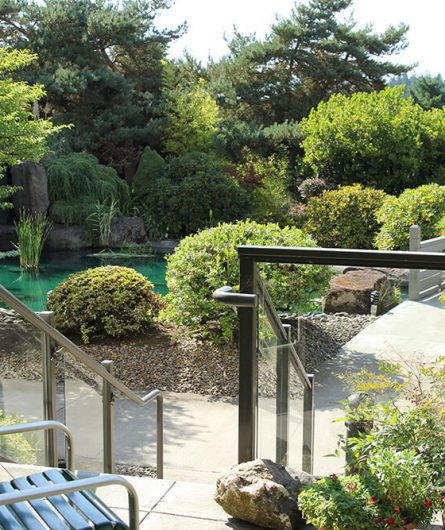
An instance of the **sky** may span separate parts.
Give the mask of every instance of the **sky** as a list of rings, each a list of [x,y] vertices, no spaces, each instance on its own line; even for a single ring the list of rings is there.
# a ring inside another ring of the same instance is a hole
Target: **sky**
[[[263,36],[267,33],[277,14],[281,17],[289,16],[295,0],[175,0],[173,7],[160,16],[158,24],[168,27],[172,27],[186,21],[188,25],[188,32],[171,46],[170,57],[180,57],[185,49],[198,59],[205,63],[209,54],[215,59],[219,58],[228,50],[224,41],[224,34],[230,35],[235,24],[242,33],[255,33],[259,36]],[[405,22],[411,27],[408,33],[409,47],[397,56],[397,61],[409,64],[418,63],[415,72],[419,74],[445,75],[445,49],[444,42],[445,0],[354,0],[354,17],[360,27],[372,22],[375,31],[381,32],[389,26]]]

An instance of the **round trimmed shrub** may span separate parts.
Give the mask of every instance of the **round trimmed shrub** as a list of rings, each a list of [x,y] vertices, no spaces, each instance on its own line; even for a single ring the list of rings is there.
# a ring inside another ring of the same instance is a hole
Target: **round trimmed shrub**
[[[409,246],[409,230],[411,226],[416,224],[420,226],[422,231],[422,239],[427,239],[435,237],[440,234],[440,229],[437,224],[445,213],[445,187],[435,184],[430,184],[411,189],[407,189],[398,197],[388,197],[377,213],[377,219],[382,225],[381,229],[376,238],[376,244],[379,249],[394,249],[407,250]]]
[[[380,226],[376,214],[388,196],[383,191],[372,188],[366,188],[361,185],[346,186],[330,191],[325,191],[318,196],[310,199],[305,211],[306,219],[304,226],[304,230],[312,235],[320,246],[324,247],[347,248],[372,248],[375,236]]]
[[[240,245],[256,245],[314,247],[315,243],[299,229],[287,227],[281,229],[278,224],[261,224],[251,221],[233,223],[226,223],[184,238],[174,252],[167,260],[167,282],[170,292],[166,297],[168,304],[163,316],[170,322],[185,326],[192,332],[199,332],[216,340],[227,341],[232,340],[237,318],[232,308],[216,303],[212,297],[214,290],[222,286],[229,285],[236,289],[239,283],[239,261],[237,249]],[[280,309],[288,309],[295,304],[302,306],[323,293],[328,284],[331,274],[330,268],[310,265],[264,264],[259,267],[268,284],[275,306]]]
[[[149,328],[160,309],[160,300],[158,295],[153,292],[153,284],[142,275],[133,269],[119,266],[105,266],[86,270],[72,275],[62,282],[49,294],[47,308],[55,312],[55,321],[56,327],[62,330],[80,332],[84,343],[88,343],[93,337],[107,335],[113,337],[120,337],[134,333],[139,333]]]

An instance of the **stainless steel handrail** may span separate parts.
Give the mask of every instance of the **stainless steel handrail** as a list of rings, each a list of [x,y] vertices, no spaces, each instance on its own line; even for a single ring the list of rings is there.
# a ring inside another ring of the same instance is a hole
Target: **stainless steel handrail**
[[[163,478],[163,396],[161,391],[156,389],[141,397],[130,389],[114,376],[103,366],[39,316],[24,304],[4,287],[0,284],[0,298],[19,314],[31,323],[31,324],[51,338],[56,343],[64,348],[90,369],[135,403],[141,406],[157,400],[157,474],[158,478]]]

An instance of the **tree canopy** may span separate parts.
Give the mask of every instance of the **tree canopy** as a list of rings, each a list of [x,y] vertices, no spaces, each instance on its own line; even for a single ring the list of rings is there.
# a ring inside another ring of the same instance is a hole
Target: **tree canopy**
[[[162,63],[169,43],[180,35],[182,29],[158,30],[155,26],[155,20],[159,12],[170,7],[170,0],[45,0],[41,3],[25,0],[0,0],[0,43],[11,45],[18,49],[28,48],[38,56],[37,68],[27,68],[24,79],[44,84],[47,94],[41,109],[53,116],[58,123],[71,123],[75,126],[65,135],[70,148],[74,150],[88,150],[105,162],[120,168],[133,161],[145,145],[158,142],[163,122],[160,115],[159,102],[162,86]]]

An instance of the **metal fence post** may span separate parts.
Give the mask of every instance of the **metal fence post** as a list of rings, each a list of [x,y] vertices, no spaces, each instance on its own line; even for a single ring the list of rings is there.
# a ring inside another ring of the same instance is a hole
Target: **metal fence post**
[[[103,453],[104,473],[114,473],[114,426],[113,403],[113,389],[111,384],[103,378],[102,391],[103,419]],[[109,360],[105,360],[101,363],[110,374],[113,374],[113,361]]]
[[[409,292],[408,296],[409,300],[415,301],[419,299],[419,269],[413,269],[409,268]],[[421,246],[421,229],[419,225],[414,225],[410,227],[409,234],[409,247],[410,251],[416,251],[420,250]]]
[[[239,401],[238,444],[238,458],[240,463],[255,459],[257,452],[257,408],[258,392],[257,369],[257,313],[256,308],[248,307],[238,307],[240,332],[239,349]],[[240,257],[240,293],[255,294],[256,290],[256,262],[249,258]]]
[[[302,466],[302,470],[313,475],[314,442],[314,417],[315,413],[314,390],[314,374],[306,374],[311,384],[310,388],[304,388],[303,413],[303,445]]]
[[[51,338],[44,332],[41,332],[41,339],[42,367],[43,393],[43,402],[44,420],[56,420],[57,411],[56,400],[56,379],[52,361],[52,357],[54,349]],[[58,467],[57,434],[54,430],[52,431],[45,431],[44,435],[45,439],[45,457],[50,467]],[[38,313],[42,319],[52,326],[54,326],[54,312],[47,311]]]
[[[289,424],[289,348],[284,345],[278,348],[277,355],[277,371],[276,394],[276,461],[285,466],[288,462]],[[291,341],[291,327],[288,323],[283,325],[286,331],[289,345]]]

